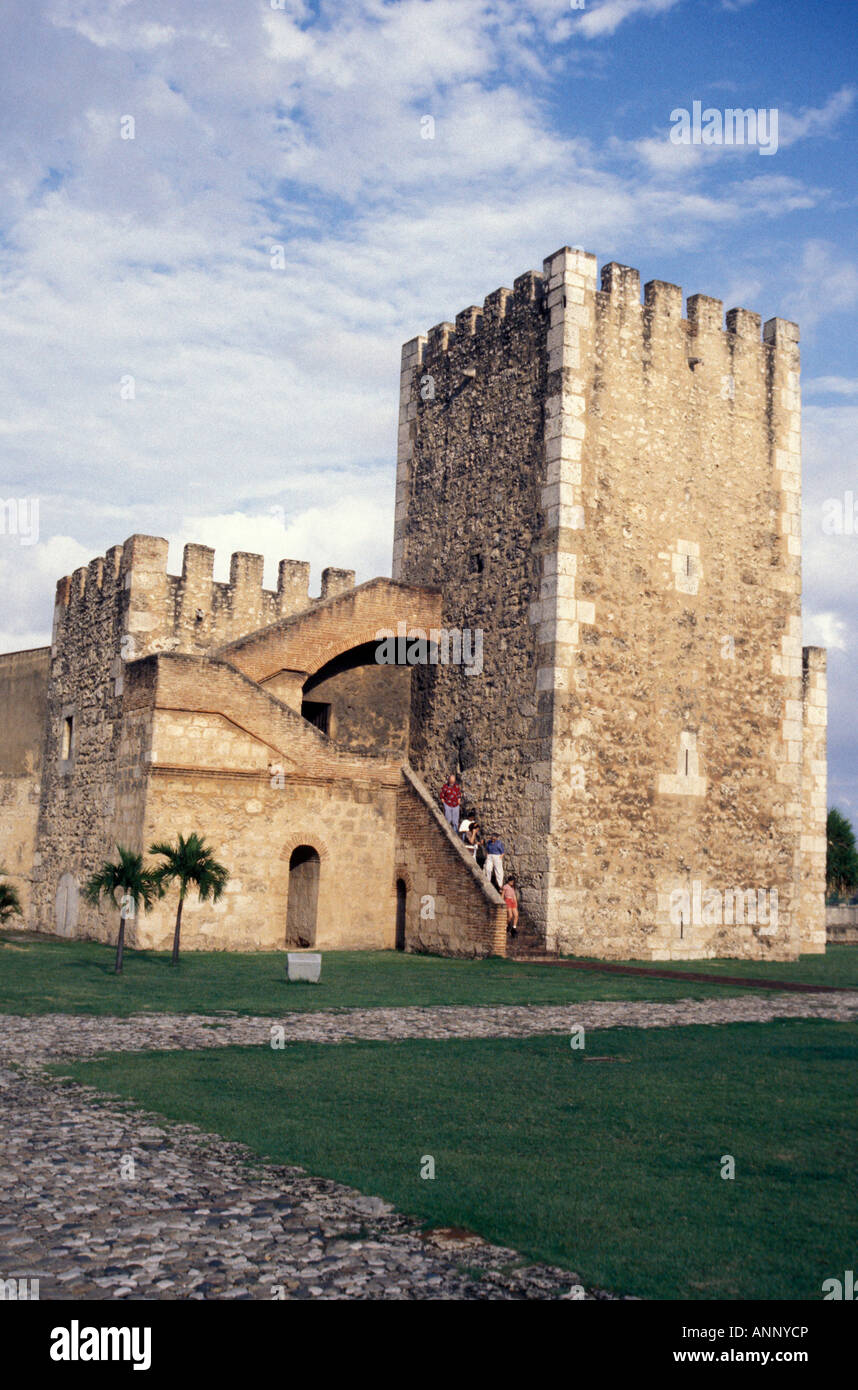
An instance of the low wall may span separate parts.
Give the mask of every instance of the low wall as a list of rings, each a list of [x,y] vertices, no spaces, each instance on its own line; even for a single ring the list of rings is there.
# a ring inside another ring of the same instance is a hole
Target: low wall
[[[852,905],[826,906],[825,914],[827,943],[858,944],[858,904]]]

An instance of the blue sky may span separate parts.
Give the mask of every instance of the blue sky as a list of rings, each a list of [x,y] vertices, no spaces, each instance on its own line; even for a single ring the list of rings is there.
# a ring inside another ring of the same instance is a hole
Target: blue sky
[[[221,578],[233,548],[264,552],[269,584],[280,556],[355,568],[359,580],[390,570],[399,345],[570,244],[734,305],[799,321],[803,355],[805,640],[828,646],[830,677],[830,799],[858,817],[858,743],[850,718],[856,677],[858,534],[826,535],[822,504],[858,488],[858,253],[855,240],[858,59],[854,0],[593,0],[580,8],[562,0],[229,0],[5,0],[0,21],[0,449],[0,499],[39,497],[40,539],[29,547],[0,534],[0,651],[47,642],[55,579],[137,530],[169,536],[175,569],[185,539],[214,544]],[[778,109],[778,150],[672,144],[671,111],[706,106]],[[272,268],[271,246],[283,246],[283,269]],[[433,140],[420,136],[425,115],[436,122]],[[129,115],[135,138],[121,138]]]

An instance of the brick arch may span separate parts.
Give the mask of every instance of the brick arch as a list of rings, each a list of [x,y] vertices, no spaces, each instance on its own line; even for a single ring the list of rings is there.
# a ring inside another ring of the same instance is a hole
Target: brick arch
[[[306,653],[304,661],[299,669],[306,670],[308,677],[312,677],[330,662],[360,647],[381,641],[377,636],[379,630],[396,631],[395,624],[386,626],[377,622],[361,627],[351,626],[329,642],[326,646],[320,646],[310,653]]]
[[[399,623],[405,623],[407,629],[420,628],[427,632],[441,626],[441,597],[439,591],[409,586],[378,579],[363,585],[222,648],[217,654],[255,681],[264,682],[284,669],[314,675],[328,662],[358,646],[375,641],[379,630],[396,631]]]
[[[299,834],[291,835],[285,842],[279,856],[287,865],[292,854],[299,846],[305,845],[314,850],[319,855],[320,865],[330,860],[330,851],[325,841],[314,831],[307,831]]]
[[[394,868],[393,881],[395,887],[397,880],[402,879],[405,884],[407,893],[414,893],[414,888],[412,875],[410,871],[404,867],[397,866]]]

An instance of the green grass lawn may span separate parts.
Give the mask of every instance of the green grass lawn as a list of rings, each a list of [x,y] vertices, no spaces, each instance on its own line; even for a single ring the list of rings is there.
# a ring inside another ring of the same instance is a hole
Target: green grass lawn
[[[746,978],[761,978],[830,986],[858,988],[858,945],[829,945],[824,955],[809,955],[792,962],[775,961],[771,962],[727,959],[659,962],[643,961],[628,961],[623,963],[646,969],[662,968],[683,973],[698,973]]]
[[[285,953],[187,952],[177,968],[169,965],[169,953],[126,951],[123,975],[114,976],[114,947],[95,942],[55,940],[0,933],[0,999],[0,1013],[34,1014],[52,1012],[125,1015],[141,1011],[206,1012],[276,1015],[285,1011],[353,1007],[456,1005],[559,1004],[581,1000],[613,1000],[698,998],[737,993],[734,986],[573,971],[549,965],[528,965],[497,959],[467,961],[387,952],[324,952],[321,982],[317,986],[287,983]],[[841,946],[792,965],[752,965],[740,972],[736,962],[694,962],[686,968],[787,978],[811,978],[818,983],[858,984],[858,947]]]
[[[259,1154],[382,1196],[431,1225],[462,1225],[528,1256],[572,1269],[588,1284],[659,1299],[820,1299],[822,1281],[855,1266],[858,1025],[792,1020],[760,1025],[590,1031],[585,1051],[572,1051],[567,1038],[345,1044],[216,1049],[191,1053],[120,1054],[55,1069],[166,1116],[242,1141]],[[426,1154],[435,1160],[435,1180],[420,1180],[420,1163]],[[735,1180],[720,1177],[722,1155],[735,1158]],[[139,1198],[145,1205],[145,1168]]]

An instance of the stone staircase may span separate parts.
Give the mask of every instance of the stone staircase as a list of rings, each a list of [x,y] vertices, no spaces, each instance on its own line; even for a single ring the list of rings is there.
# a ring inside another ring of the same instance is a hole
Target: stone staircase
[[[534,959],[556,959],[556,952],[549,952],[546,947],[544,937],[540,931],[532,925],[520,923],[516,937],[507,936],[507,958],[519,960]]]

